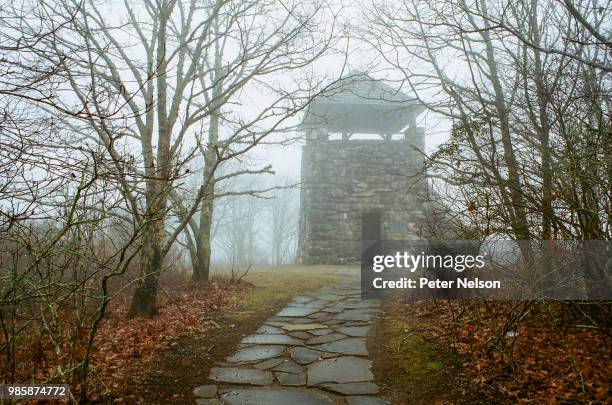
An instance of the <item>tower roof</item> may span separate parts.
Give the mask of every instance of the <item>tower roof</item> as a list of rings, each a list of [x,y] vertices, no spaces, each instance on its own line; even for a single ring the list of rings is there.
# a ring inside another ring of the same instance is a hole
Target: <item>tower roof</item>
[[[306,130],[320,128],[324,128],[329,132],[365,133],[378,134],[390,134],[397,133],[409,124],[414,125],[417,116],[425,110],[424,106],[416,100],[389,86],[381,80],[374,79],[365,73],[359,73],[338,81],[317,97],[309,107],[301,126]]]

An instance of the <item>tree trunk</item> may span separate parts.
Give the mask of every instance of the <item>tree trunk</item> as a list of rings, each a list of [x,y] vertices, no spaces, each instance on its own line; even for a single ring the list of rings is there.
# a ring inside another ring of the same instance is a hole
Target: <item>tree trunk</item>
[[[548,113],[548,92],[545,86],[545,75],[543,71],[543,65],[541,56],[539,50],[534,50],[534,57],[533,72],[535,84],[539,116],[539,120],[533,119],[534,127],[538,133],[541,165],[542,192],[541,197],[542,220],[541,239],[546,240],[550,240],[553,235],[552,229],[555,215],[552,203],[553,193],[552,156],[550,141],[550,129]],[[531,0],[531,22],[533,42],[538,45],[541,43],[537,0]],[[547,259],[545,263],[551,263]]]
[[[206,189],[200,210],[199,232],[196,236],[196,261],[193,267],[192,279],[195,281],[208,281],[210,272],[211,246],[211,235],[213,215],[215,191],[215,181],[214,170],[216,169],[217,159],[215,147],[218,137],[219,120],[218,113],[213,113],[210,126],[209,143],[205,155],[205,166],[203,172],[203,183]]]
[[[199,231],[196,237],[197,251],[196,253],[197,259],[193,269],[192,278],[195,281],[208,281],[210,272],[211,246],[211,236],[215,191],[215,172],[217,164],[217,146],[219,138],[220,118],[222,100],[220,100],[223,87],[220,50],[217,43],[215,51],[215,70],[214,85],[212,93],[211,114],[207,148],[204,157],[203,182],[205,187],[205,191],[200,212]]]
[[[498,74],[497,63],[495,56],[495,52],[489,32],[485,30],[481,34],[485,46],[486,56],[485,54],[486,62],[489,68],[489,78],[491,82],[495,99],[495,107],[498,115],[504,162],[505,162],[508,173],[507,183],[510,190],[510,196],[512,204],[513,220],[511,223],[511,227],[517,240],[526,240],[530,239],[530,235],[527,217],[525,210],[526,205],[524,200],[519,171],[519,165],[516,158],[513,143],[509,122],[509,109],[505,101],[503,89],[500,78]],[[523,252],[528,258],[530,249],[527,248]],[[490,27],[485,18],[485,26],[488,30]],[[483,2],[484,13],[487,13]]]
[[[153,316],[158,314],[156,306],[156,299],[158,287],[159,277],[163,260],[161,253],[161,241],[159,228],[163,237],[163,227],[165,220],[156,218],[144,235],[144,239],[141,256],[142,260],[142,266],[140,274],[141,279],[133,297],[127,316],[131,318],[138,316]]]
[[[157,34],[156,62],[158,67],[157,78],[157,102],[158,138],[156,162],[149,158],[150,166],[146,169],[149,177],[146,181],[147,193],[146,197],[147,207],[145,221],[148,221],[143,238],[142,263],[139,283],[132,300],[131,306],[128,312],[128,317],[143,316],[152,316],[157,314],[156,300],[159,283],[159,278],[165,253],[165,224],[169,193],[171,185],[171,171],[172,159],[170,145],[172,130],[172,122],[169,118],[168,111],[166,41],[166,32],[168,17],[167,10],[168,6],[165,2],[159,11],[160,23]],[[152,152],[151,145],[148,141],[145,150]]]
[[[194,263],[192,278],[195,281],[206,281],[209,279],[210,269],[211,247],[211,236],[212,222],[213,206],[214,188],[209,186],[204,199],[202,203],[202,207],[200,213],[200,220],[199,233],[196,238],[196,259]]]
[[[203,181],[206,188],[200,211],[199,232],[196,238],[197,249],[196,254],[197,259],[193,271],[193,281],[208,281],[210,272],[211,244],[211,235],[213,215],[215,190],[215,179],[214,172],[217,161],[216,151],[215,148],[218,137],[219,120],[218,111],[216,111],[211,118],[209,142],[205,155],[205,166],[203,172]]]

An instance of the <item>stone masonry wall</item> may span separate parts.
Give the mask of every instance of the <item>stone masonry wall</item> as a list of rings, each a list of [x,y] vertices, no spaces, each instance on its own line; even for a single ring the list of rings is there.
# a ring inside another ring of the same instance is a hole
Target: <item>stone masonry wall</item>
[[[412,145],[422,148],[423,138],[421,132],[420,137],[411,141],[401,140],[332,140],[309,141],[303,148],[299,255],[303,264],[345,264],[359,261],[362,251],[362,215],[366,212],[378,211],[382,213],[382,239],[416,239],[416,227],[421,211],[415,195],[425,192],[426,182],[419,174],[422,169],[422,158]]]

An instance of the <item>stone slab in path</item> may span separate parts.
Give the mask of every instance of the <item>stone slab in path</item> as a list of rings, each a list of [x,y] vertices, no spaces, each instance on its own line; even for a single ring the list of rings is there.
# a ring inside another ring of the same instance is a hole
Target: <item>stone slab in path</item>
[[[296,338],[300,339],[305,340],[312,338],[313,336],[309,333],[307,332],[298,331],[294,332],[290,332],[289,335]]]
[[[315,299],[303,305],[306,307],[311,308],[313,308],[319,310],[325,306],[329,304],[329,302],[327,301]]]
[[[320,336],[314,337],[304,342],[308,345],[313,345],[320,344],[329,343],[343,339],[347,337],[348,336],[338,333],[330,333],[332,334],[328,334]]]
[[[298,388],[280,387],[250,388],[234,387],[236,388],[229,387],[221,396],[224,403],[230,405],[273,405],[277,404],[306,405],[333,405],[333,401],[328,397],[320,392]]]
[[[318,312],[308,316],[308,318],[313,319],[311,320],[322,321],[329,320],[331,319],[333,314],[325,312]]]
[[[303,367],[291,360],[286,360],[274,368],[275,371],[278,371],[290,373],[300,373],[303,371]]]
[[[284,334],[283,330],[277,327],[272,326],[268,325],[263,325],[255,332],[258,334]]]
[[[339,332],[347,335],[353,337],[365,337],[369,331],[369,327],[365,326],[351,326],[347,327],[340,327],[335,330]]]
[[[266,385],[272,384],[274,378],[272,372],[255,369],[250,369],[234,367],[216,367],[211,369],[210,379],[221,382],[237,384]]]
[[[253,334],[245,337],[239,344],[236,352],[212,369],[209,378],[218,385],[198,386],[194,391],[198,398],[195,403],[205,405],[333,405],[381,405],[385,403],[376,397],[379,388],[374,382],[366,344],[366,336],[376,317],[376,303],[361,301],[358,277],[353,277],[333,288],[328,287],[311,296],[296,297],[288,306],[270,318]]]
[[[277,357],[281,355],[285,349],[285,346],[279,345],[259,345],[241,349],[231,356],[226,359],[227,361],[232,362],[249,362],[268,359],[269,358]]]
[[[333,384],[329,383],[325,384],[320,384],[319,386],[324,388],[327,390],[339,393],[346,395],[377,394],[380,388],[375,384],[371,382],[358,382],[356,383],[349,383]]]
[[[269,320],[267,321],[266,321],[265,325],[277,327],[281,327],[285,325],[286,323],[287,322],[277,321]]]
[[[342,354],[350,355],[367,356],[368,354],[364,338],[347,338],[335,341],[330,343],[326,343],[314,346],[313,347],[314,349]]]
[[[277,366],[282,363],[283,363],[284,359],[282,358],[273,358],[264,361],[260,363],[255,364],[254,367],[263,370],[272,368]]]
[[[280,384],[284,386],[302,386],[306,384],[306,378],[304,373],[295,373],[275,372],[275,375]]]
[[[310,315],[318,311],[317,307],[293,306],[289,306],[277,313],[277,317],[302,317]]]
[[[317,323],[309,323],[307,324],[288,324],[283,326],[282,329],[286,330],[287,331],[309,331],[321,329],[328,329],[328,326],[326,325],[321,324]]]
[[[329,359],[316,362],[308,366],[307,370],[308,376],[308,386],[325,383],[341,383],[364,382],[373,381],[373,375],[370,369],[372,361],[361,358],[349,356],[344,356],[334,359]]]
[[[343,311],[344,310],[339,308],[333,307],[327,307],[322,309],[323,312],[332,313],[339,313]]]
[[[370,302],[372,301],[356,301],[354,302],[347,302],[336,304],[335,307],[343,309],[357,309],[372,308],[376,308],[377,304]]]
[[[315,320],[308,318],[292,318],[294,319],[290,322],[293,324],[298,325],[306,325],[311,324],[316,321]]]
[[[302,347],[295,347],[290,349],[291,357],[295,361],[300,364],[308,364],[322,357],[322,352]]]
[[[296,346],[303,345],[303,341],[285,335],[277,334],[257,334],[248,336],[241,341],[241,343],[246,344],[251,344],[264,345],[268,344],[275,345],[287,345]]]
[[[368,321],[372,319],[372,314],[368,312],[365,312],[361,310],[348,310],[337,314],[336,313],[333,319],[335,320],[356,321]]]
[[[319,336],[331,333],[333,333],[333,330],[326,327],[328,329],[318,329],[309,331],[310,334]]]

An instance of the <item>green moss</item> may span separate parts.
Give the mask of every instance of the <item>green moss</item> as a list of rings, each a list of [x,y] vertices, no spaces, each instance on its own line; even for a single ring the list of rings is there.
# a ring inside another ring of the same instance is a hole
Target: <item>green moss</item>
[[[420,335],[415,333],[416,328],[411,322],[395,315],[390,317],[385,326],[391,331],[388,346],[393,349],[391,356],[394,362],[397,362],[406,375],[407,379],[417,386],[434,386],[445,377],[444,366],[445,360],[442,356],[445,354],[428,342],[422,339]]]
[[[432,370],[438,370],[442,369],[443,365],[442,362],[438,361],[436,361],[428,363],[427,367]]]

